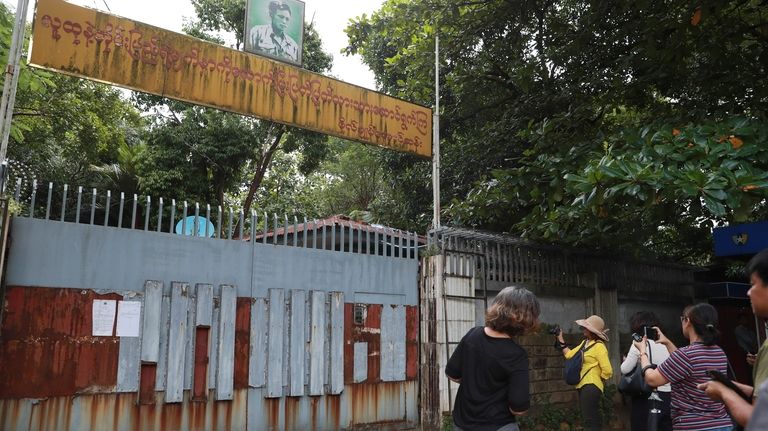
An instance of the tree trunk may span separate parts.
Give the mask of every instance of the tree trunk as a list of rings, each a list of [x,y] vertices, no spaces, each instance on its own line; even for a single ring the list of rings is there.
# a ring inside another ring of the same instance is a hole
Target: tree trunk
[[[279,145],[285,131],[281,128],[277,133],[274,139],[262,156],[255,164],[255,171],[252,179],[250,183],[248,193],[243,204],[243,212],[247,217],[250,211],[255,195],[261,184],[275,152]],[[239,233],[239,225],[240,221],[238,221],[234,231]]]

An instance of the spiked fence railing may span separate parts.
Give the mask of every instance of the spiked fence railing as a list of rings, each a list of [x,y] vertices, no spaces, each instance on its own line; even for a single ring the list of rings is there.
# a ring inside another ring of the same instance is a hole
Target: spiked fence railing
[[[22,178],[16,178],[13,197],[18,206],[15,216],[123,229],[130,229],[172,234],[190,232],[186,223],[193,223],[191,234],[204,238],[251,241],[268,244],[417,259],[419,248],[426,240],[415,233],[355,221],[343,216],[309,220],[305,217],[271,214],[252,210],[248,217],[240,208],[216,206],[172,199],[168,202],[161,197],[157,199],[136,194],[114,193],[110,190],[100,192],[97,188],[71,187],[67,184],[57,187],[53,182],[41,183],[34,179],[26,184]]]

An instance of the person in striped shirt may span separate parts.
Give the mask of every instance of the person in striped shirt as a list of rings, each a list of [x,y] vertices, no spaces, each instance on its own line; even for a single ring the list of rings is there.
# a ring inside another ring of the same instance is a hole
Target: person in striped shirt
[[[651,365],[648,357],[645,336],[642,341],[633,343],[640,353],[640,361],[645,379],[648,384],[655,387],[670,383],[672,388],[671,406],[674,431],[732,431],[732,422],[723,404],[711,400],[698,385],[710,381],[707,371],[716,370],[727,376],[728,361],[723,350],[715,344],[720,336],[717,329],[718,317],[717,312],[711,304],[701,303],[686,308],[681,317],[682,332],[691,344],[679,349],[657,328],[659,338],[657,342],[666,346],[670,353],[670,358],[657,366]]]
[[[753,386],[733,382],[744,394],[753,396],[751,404],[742,398],[735,392],[719,382],[713,381],[699,385],[713,400],[724,403],[734,419],[740,426],[748,426],[747,430],[768,430],[768,403],[765,399],[768,393],[768,340],[766,340],[758,351],[757,361],[753,370]],[[768,249],[762,251],[754,256],[747,265],[747,272],[750,276],[750,282],[751,286],[748,293],[754,314],[764,319],[768,317]]]

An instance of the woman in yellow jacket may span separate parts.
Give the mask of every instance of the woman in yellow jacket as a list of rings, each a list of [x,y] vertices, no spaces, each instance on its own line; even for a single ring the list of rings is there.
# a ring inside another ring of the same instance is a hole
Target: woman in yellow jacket
[[[604,387],[603,381],[612,378],[613,372],[605,344],[608,340],[604,320],[595,314],[585,319],[576,320],[576,324],[582,328],[585,340],[571,350],[565,343],[563,338],[562,329],[557,335],[557,342],[556,347],[562,351],[566,359],[573,357],[580,349],[585,348],[581,372],[581,379],[576,386],[584,429],[588,431],[602,431],[602,421],[600,411],[600,401]]]

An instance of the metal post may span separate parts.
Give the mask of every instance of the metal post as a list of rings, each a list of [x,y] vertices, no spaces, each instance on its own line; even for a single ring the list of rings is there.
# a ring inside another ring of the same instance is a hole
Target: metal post
[[[433,229],[439,229],[441,224],[440,221],[440,148],[439,125],[440,106],[439,101],[439,37],[436,32],[435,39],[435,110],[433,114],[433,159],[432,164],[433,170],[432,174],[433,190]]]

